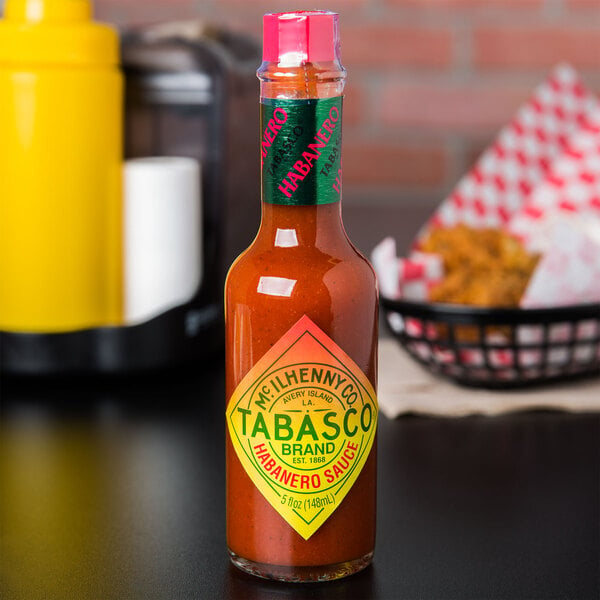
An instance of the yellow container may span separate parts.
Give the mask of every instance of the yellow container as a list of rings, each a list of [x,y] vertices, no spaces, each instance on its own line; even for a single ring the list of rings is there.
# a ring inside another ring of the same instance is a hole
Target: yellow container
[[[0,21],[0,330],[9,332],[54,333],[122,323],[121,165],[122,161],[122,77],[118,67],[118,36],[112,28],[91,22],[91,8],[88,0],[7,0],[4,19]]]

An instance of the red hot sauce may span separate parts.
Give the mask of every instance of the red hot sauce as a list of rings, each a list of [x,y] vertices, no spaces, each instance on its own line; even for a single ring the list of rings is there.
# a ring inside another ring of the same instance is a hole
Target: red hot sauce
[[[341,144],[342,98],[345,74],[339,58],[338,14],[323,11],[265,14],[263,63],[258,71],[261,87],[262,221],[255,241],[232,265],[225,288],[227,429],[227,538],[230,557],[236,566],[258,576],[286,581],[320,581],[339,578],[361,570],[371,562],[375,543],[377,402],[375,393],[377,361],[377,291],[373,269],[348,240],[341,219]]]

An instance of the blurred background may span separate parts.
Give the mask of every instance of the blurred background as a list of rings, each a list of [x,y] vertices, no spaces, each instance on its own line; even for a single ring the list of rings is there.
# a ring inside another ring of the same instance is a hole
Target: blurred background
[[[568,61],[579,70],[587,86],[600,93],[600,0],[330,0],[326,2],[242,0],[95,0],[95,17],[123,28],[162,21],[194,18],[260,37],[264,11],[327,8],[340,12],[342,25],[342,57],[349,74],[345,106],[344,145],[344,198],[346,205],[392,206],[417,204],[434,207],[448,192],[519,106],[558,61]]]
[[[165,234],[167,221],[141,201],[141,213],[127,218],[133,229],[125,231],[126,247],[136,247],[122,260],[128,273],[149,275],[139,284],[126,275],[124,298],[156,298],[151,307],[125,308],[125,323],[138,328],[140,338],[112,344],[102,356],[120,355],[116,363],[131,358],[130,346],[148,348],[148,362],[158,349],[140,341],[159,332],[177,332],[184,347],[189,337],[203,341],[202,327],[214,326],[214,339],[220,339],[221,291],[227,268],[252,239],[259,221],[258,82],[253,73],[259,65],[262,16],[265,12],[321,8],[329,8],[341,14],[342,60],[349,74],[344,109],[344,222],[351,239],[367,256],[386,235],[396,238],[400,254],[406,252],[420,227],[548,74],[560,61],[573,65],[590,91],[600,93],[600,0],[326,0],[315,6],[314,0],[96,0],[93,4],[96,19],[117,26],[122,32],[127,84],[125,98],[125,157],[174,156],[193,158],[202,166],[201,178],[202,225],[197,217],[180,220],[199,226],[185,235],[203,252],[190,251],[181,240],[189,240],[175,226],[162,246],[156,243],[157,231]],[[160,27],[141,36],[130,31],[137,26],[194,19],[210,26],[197,28],[203,43],[193,52],[186,38]],[[176,283],[168,279],[175,271],[166,261],[163,266],[165,299],[159,299],[154,290],[159,261],[167,255],[162,249],[180,246],[182,255],[171,262],[182,270]],[[133,245],[144,217],[155,213],[155,233],[146,237],[150,247]],[[39,234],[28,230],[34,245],[43,249],[56,246],[49,229],[41,224]],[[106,101],[99,100],[83,123],[87,125],[108,114]],[[87,244],[90,258],[111,254],[101,249],[109,236],[102,234],[96,242]],[[104,317],[67,324],[74,330],[111,322]],[[44,331],[28,323],[11,324],[12,331]],[[53,289],[55,281],[36,263],[28,267],[38,269]],[[161,205],[169,215],[176,214],[166,196]],[[90,237],[98,233],[97,222],[89,219]],[[103,273],[104,266],[96,264],[85,273]],[[119,274],[107,279],[116,291]],[[44,298],[44,293],[22,294],[27,298]],[[61,260],[49,265],[62,273]],[[172,339],[161,348],[178,346]],[[86,278],[73,277],[77,287]],[[170,292],[181,289],[174,301]],[[121,231],[115,216],[114,231]],[[137,197],[147,198],[147,189]],[[257,43],[246,43],[250,35]]]
[[[263,12],[325,7],[341,13],[343,61],[348,71],[344,132],[344,205],[393,207],[417,205],[434,207],[448,192],[524,100],[557,62],[568,61],[579,70],[585,82],[594,92],[600,92],[600,0],[329,0],[325,2],[236,0],[96,0],[96,17],[122,27],[165,20],[197,18],[260,38]]]

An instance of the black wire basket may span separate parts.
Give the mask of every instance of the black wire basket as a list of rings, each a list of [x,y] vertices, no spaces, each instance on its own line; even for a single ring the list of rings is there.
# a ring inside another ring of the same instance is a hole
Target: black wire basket
[[[420,303],[382,298],[381,302],[391,331],[411,356],[433,372],[447,377],[462,384],[492,388],[517,387],[572,377],[600,375],[600,303],[555,308],[533,309],[519,309],[481,308],[469,306],[431,303]]]

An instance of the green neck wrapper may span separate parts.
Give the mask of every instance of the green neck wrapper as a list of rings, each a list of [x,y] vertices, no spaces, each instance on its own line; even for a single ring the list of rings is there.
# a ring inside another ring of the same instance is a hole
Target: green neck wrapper
[[[267,203],[293,206],[329,204],[341,201],[342,96],[324,99],[261,99],[261,136],[260,145],[262,169],[261,173],[263,201]]]

